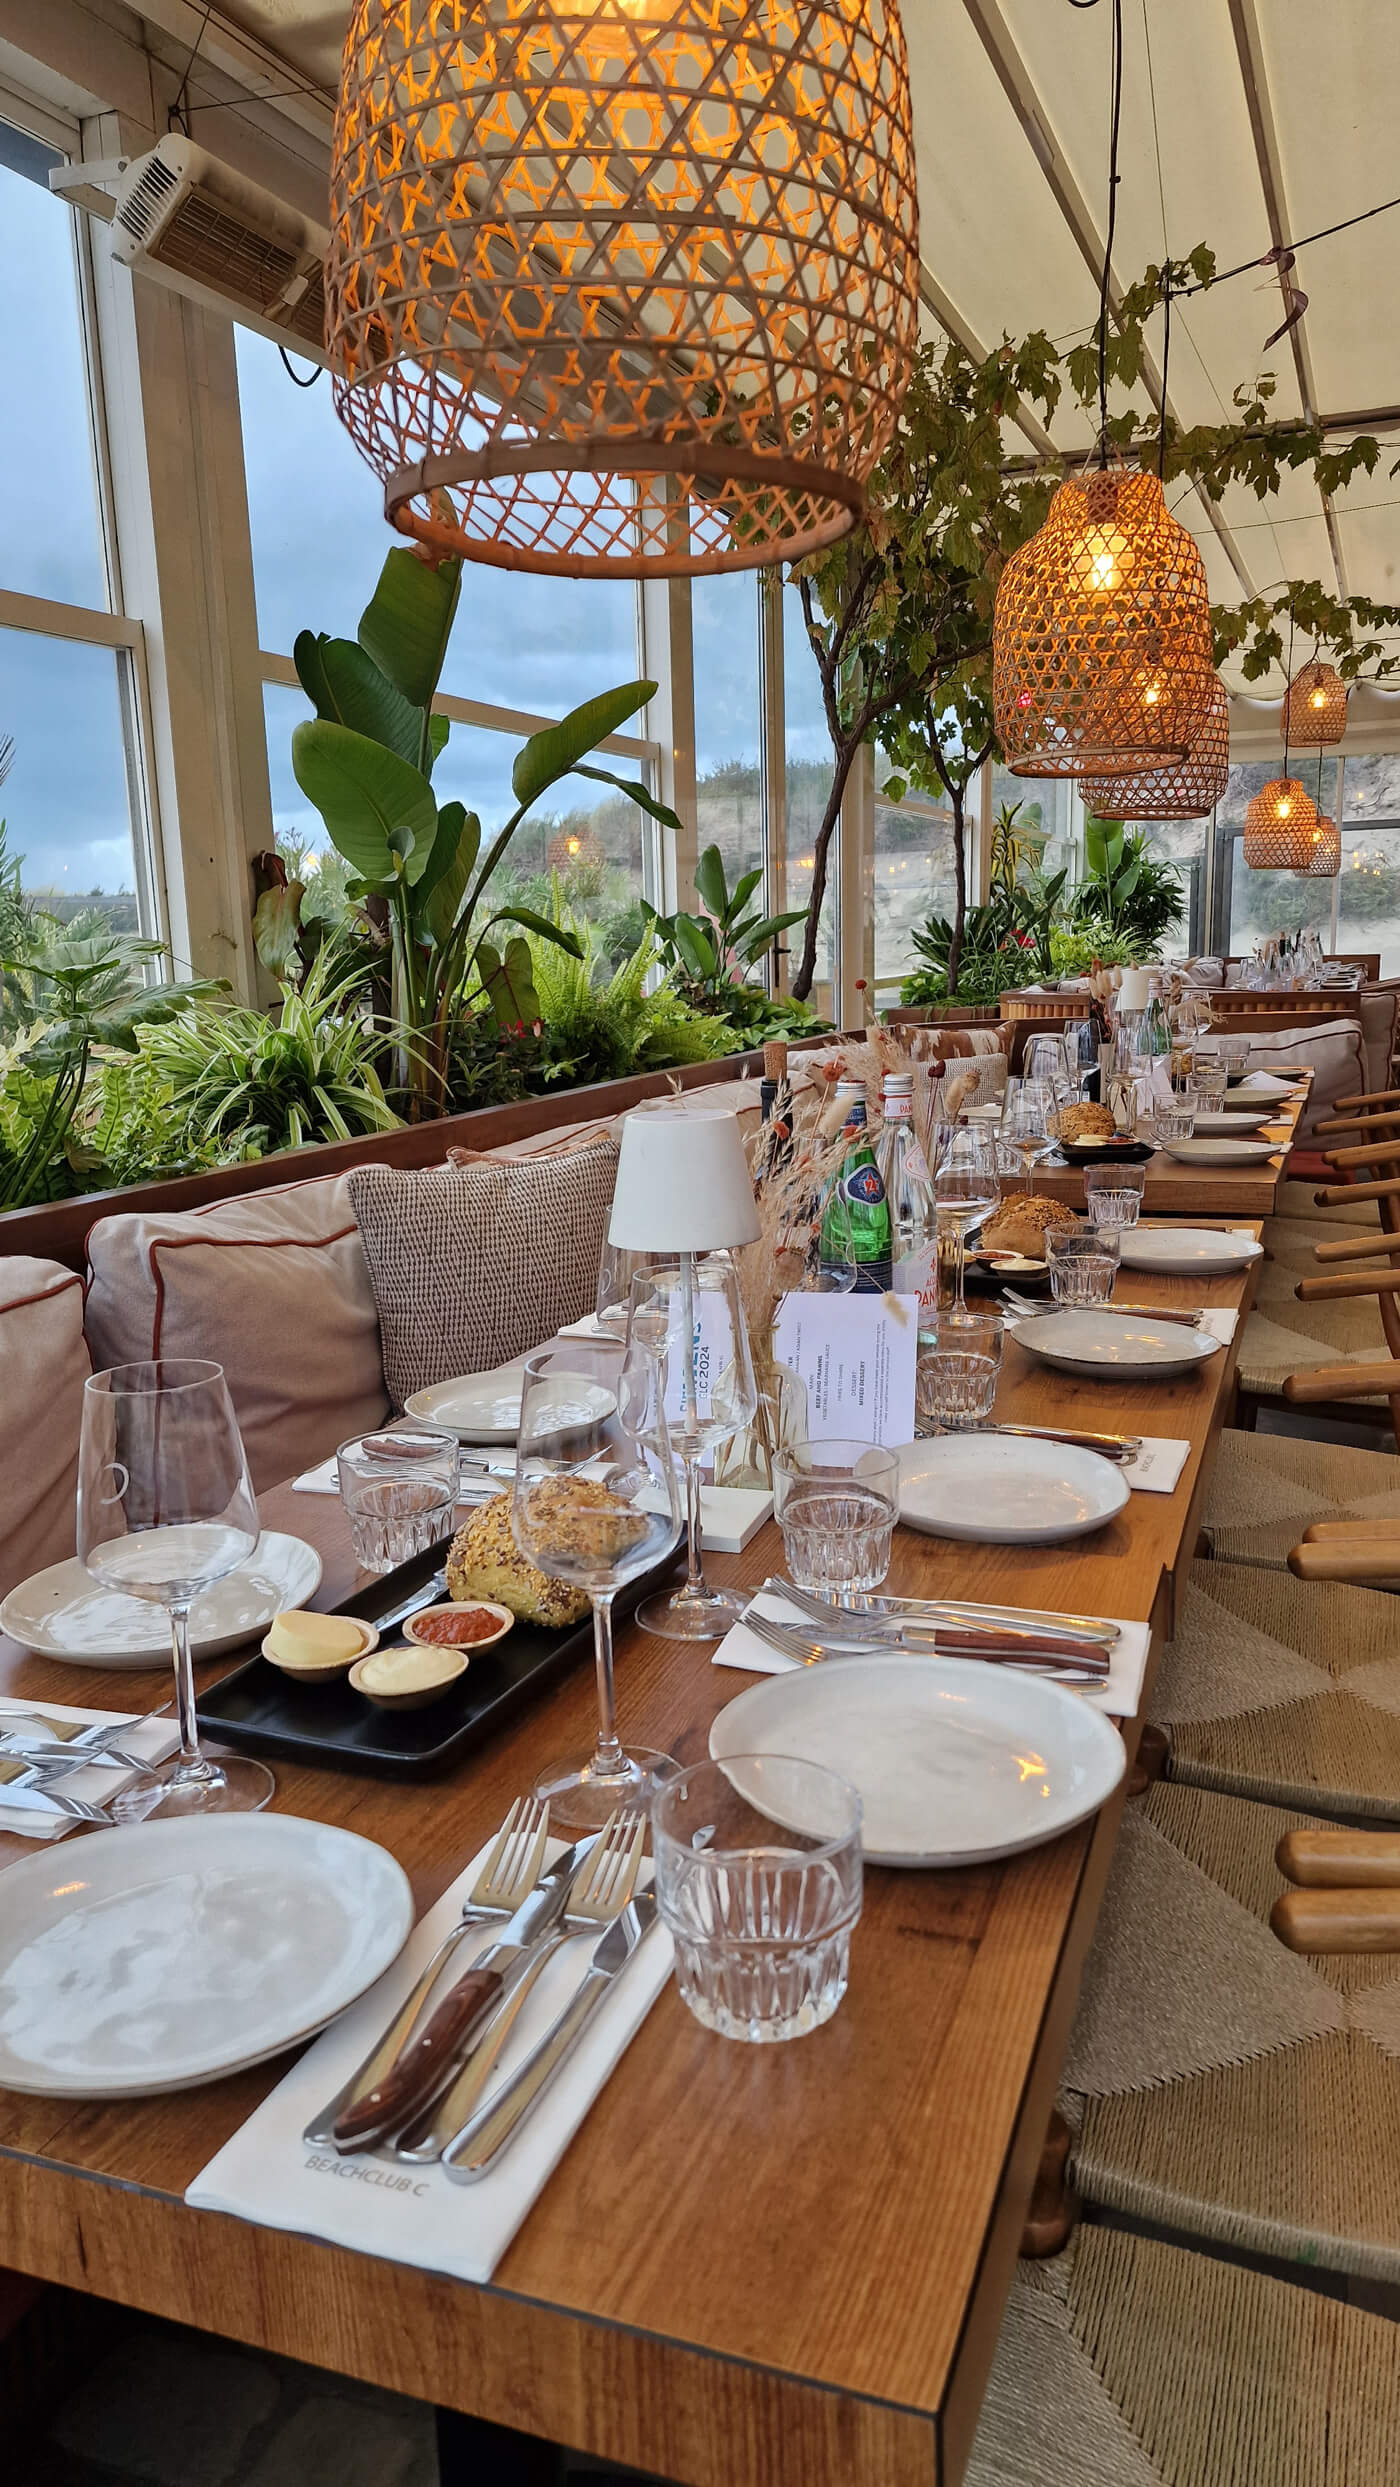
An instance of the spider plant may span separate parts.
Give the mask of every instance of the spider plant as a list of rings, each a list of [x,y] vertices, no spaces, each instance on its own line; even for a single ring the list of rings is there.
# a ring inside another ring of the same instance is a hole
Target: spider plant
[[[364,984],[356,971],[335,978],[326,952],[317,956],[300,991],[284,985],[280,1013],[274,1020],[258,1010],[193,1004],[165,1025],[143,1032],[141,1053],[170,1086],[171,1108],[198,1143],[218,1142],[244,1157],[256,1157],[322,1140],[346,1139],[399,1127],[401,1119],[386,1100],[378,1065],[397,1043],[399,1031],[378,1028],[360,1011]]]

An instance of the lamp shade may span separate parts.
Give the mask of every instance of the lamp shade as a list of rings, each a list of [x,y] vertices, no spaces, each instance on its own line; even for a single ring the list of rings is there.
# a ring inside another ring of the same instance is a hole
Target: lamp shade
[[[738,1121],[732,1114],[681,1111],[637,1111],[625,1116],[608,1238],[612,1245],[631,1250],[660,1253],[699,1252],[740,1246],[758,1239],[760,1224]]]
[[[1319,815],[1312,833],[1309,861],[1303,869],[1309,877],[1335,877],[1340,873],[1341,853],[1341,836],[1335,821],[1329,816]]]
[[[1081,792],[1089,808],[1104,818],[1139,820],[1197,819],[1210,812],[1226,792],[1229,763],[1229,698],[1219,677],[1213,675],[1207,713],[1184,760],[1145,772],[1113,778],[1095,776],[1081,781]]]
[[[332,149],[327,331],[337,413],[384,486],[389,521],[437,554],[568,576],[642,576],[739,569],[796,559],[848,533],[864,506],[866,480],[891,437],[918,343],[919,267],[909,65],[894,0],[451,0],[353,0]]]
[[[1301,669],[1288,690],[1286,702],[1286,738],[1291,746],[1305,748],[1329,747],[1340,742],[1346,732],[1348,688],[1334,668],[1315,660]]]
[[[1208,715],[1214,681],[1208,595],[1203,560],[1190,534],[1166,509],[1159,480],[1146,472],[1108,470],[1059,486],[1042,529],[1010,556],[996,588],[993,640],[993,699],[997,735],[1012,773],[1049,777],[1135,773],[1184,761]]]
[[[1243,838],[1244,861],[1250,868],[1309,870],[1313,851],[1313,835],[1318,825],[1317,809],[1300,782],[1290,776],[1271,780],[1252,798],[1246,810]]]
[[[1146,1011],[1150,1000],[1150,981],[1146,969],[1131,967],[1124,968],[1116,1000],[1119,1014]]]

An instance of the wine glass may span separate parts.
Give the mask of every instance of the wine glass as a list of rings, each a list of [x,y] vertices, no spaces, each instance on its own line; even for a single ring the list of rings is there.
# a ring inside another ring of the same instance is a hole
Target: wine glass
[[[1024,1194],[1029,1195],[1031,1168],[1048,1153],[1052,1143],[1048,1125],[1054,1110],[1053,1094],[1047,1082],[1039,1079],[1023,1078],[1008,1082],[1000,1131],[1001,1144],[1021,1161]]]
[[[1022,1069],[1026,1078],[1047,1082],[1053,1087],[1069,1087],[1071,1077],[1068,1050],[1068,1034],[1062,1035],[1039,1035],[1030,1039],[1026,1046]]]
[[[620,1338],[626,1337],[630,1315],[630,1296],[632,1280],[637,1273],[658,1266],[668,1257],[649,1250],[640,1250],[613,1243],[605,1237],[601,1252],[595,1306],[598,1327],[603,1333]]]
[[[647,1802],[654,1787],[675,1768],[668,1755],[643,1748],[623,1749],[616,1732],[613,1676],[612,1603],[618,1588],[664,1559],[678,1544],[681,1522],[679,1489],[663,1405],[660,1366],[638,1340],[571,1338],[556,1341],[526,1359],[511,1515],[515,1545],[539,1570],[583,1587],[592,1602],[599,1718],[598,1736],[591,1754],[547,1770],[535,1786],[555,1822],[580,1831],[600,1828],[617,1808]]]
[[[954,1268],[954,1311],[965,1313],[965,1271],[966,1237],[969,1226],[996,1206],[1001,1194],[996,1133],[983,1125],[959,1125],[952,1131],[934,1178],[934,1194],[940,1227],[945,1221],[953,1226],[957,1240]]]
[[[682,1589],[649,1597],[638,1609],[637,1620],[648,1631],[688,1641],[721,1637],[745,1611],[748,1598],[707,1585],[701,1563],[700,1462],[752,1422],[758,1405],[747,1332],[733,1259],[719,1249],[703,1255],[683,1254],[678,1262],[633,1277],[629,1336],[657,1356],[662,1365],[664,1406],[673,1452],[679,1457],[684,1472],[688,1539],[688,1575]]]
[[[201,1591],[232,1572],[254,1552],[260,1536],[259,1521],[239,1430],[221,1365],[200,1360],[162,1359],[117,1367],[91,1376],[84,1387],[77,1497],[77,1551],[86,1569],[103,1586],[163,1606],[170,1614],[180,1740],[178,1760],[148,1818],[164,1819],[259,1810],[274,1792],[274,1775],[262,1763],[243,1757],[205,1755],[199,1742],[189,1635],[190,1606]]]

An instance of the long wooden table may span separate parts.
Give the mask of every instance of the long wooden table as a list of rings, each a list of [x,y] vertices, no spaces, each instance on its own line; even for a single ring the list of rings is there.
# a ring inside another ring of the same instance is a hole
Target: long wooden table
[[[285,2060],[192,2092],[114,2106],[0,2095],[0,2263],[701,2487],[926,2487],[959,2479],[968,2455],[1122,1803],[1121,1791],[1094,1822],[1010,1863],[952,1873],[869,1872],[848,1997],[828,2027],[792,2045],[752,2049],[709,2036],[666,1990],[488,2285],[478,2288],[183,2205],[183,2190],[285,2070]],[[1033,1364],[1011,1344],[997,1407],[1003,1416],[1189,1437],[1191,1454],[1173,1495],[1142,1495],[1090,1541],[1013,1553],[895,1532],[894,1587],[1074,1608],[1150,1621],[1155,1655],[1170,1627],[1173,1576],[1194,1550],[1210,1449],[1232,1394],[1232,1350],[1187,1376],[1148,1385],[1083,1384]],[[593,1675],[583,1666],[447,1780],[409,1785],[278,1764],[277,1807],[353,1827],[392,1850],[426,1908],[545,1763],[592,1740]],[[700,1759],[714,1713],[751,1679],[714,1668],[710,1652],[626,1628],[619,1634],[617,1676],[623,1734]],[[153,1707],[168,1689],[162,1674],[81,1673],[0,1645],[0,1689],[27,1697]],[[281,1488],[263,1500],[265,1521],[315,1540],[327,1561],[322,1604],[357,1585],[338,1505]],[[1205,1283],[1132,1276],[1137,1300],[1249,1305],[1253,1275]],[[740,1557],[713,1560],[719,1578],[752,1585],[782,1562],[771,1524]],[[34,1851],[9,1838],[0,1863]]]
[[[1306,1073],[1299,1097],[1285,1101],[1276,1120],[1244,1136],[1274,1142],[1274,1155],[1251,1163],[1210,1167],[1178,1161],[1159,1150],[1149,1159],[1142,1203],[1147,1214],[1195,1221],[1232,1218],[1264,1219],[1275,1211],[1279,1186],[1285,1174],[1289,1149],[1305,1109],[1312,1073]],[[1085,1200],[1084,1167],[1042,1165],[1033,1170],[1031,1188],[1082,1210]]]

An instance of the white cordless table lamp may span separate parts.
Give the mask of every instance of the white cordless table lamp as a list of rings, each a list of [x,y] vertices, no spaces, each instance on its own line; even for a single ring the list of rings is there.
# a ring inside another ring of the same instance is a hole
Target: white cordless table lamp
[[[707,1587],[701,1567],[699,1466],[702,1453],[751,1420],[757,1404],[742,1308],[732,1264],[720,1259],[697,1273],[697,1255],[722,1254],[758,1239],[760,1224],[738,1122],[731,1113],[676,1110],[633,1111],[623,1121],[619,1166],[607,1239],[612,1247],[676,1260],[677,1296],[666,1331],[684,1341],[681,1418],[677,1430],[686,1475],[689,1557],[687,1581],[681,1591],[644,1600],[637,1617],[644,1627],[669,1637],[695,1639],[720,1637],[743,1610],[745,1600]],[[727,1377],[728,1418],[700,1408],[697,1376],[696,1293],[724,1298],[733,1340],[733,1362]],[[634,1281],[633,1298],[639,1287],[665,1290],[664,1272]]]

